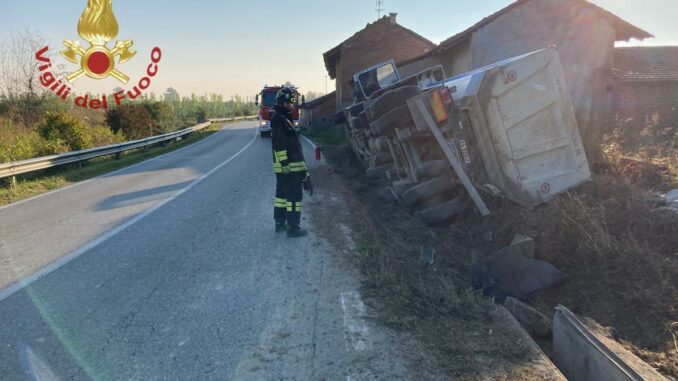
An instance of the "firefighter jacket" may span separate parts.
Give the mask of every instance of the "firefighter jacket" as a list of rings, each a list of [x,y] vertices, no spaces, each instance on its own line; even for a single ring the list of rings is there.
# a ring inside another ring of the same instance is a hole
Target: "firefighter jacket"
[[[275,113],[271,120],[272,142],[274,169],[274,173],[285,173],[284,168],[289,168],[289,173],[300,172],[307,172],[307,170],[299,137],[299,133],[295,130],[291,113],[282,106],[278,105],[275,108]]]

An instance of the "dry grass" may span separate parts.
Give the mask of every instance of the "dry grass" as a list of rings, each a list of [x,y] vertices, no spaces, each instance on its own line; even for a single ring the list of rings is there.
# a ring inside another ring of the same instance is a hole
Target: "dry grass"
[[[578,313],[589,316],[616,332],[616,338],[665,374],[678,377],[678,355],[674,347],[669,325],[678,318],[678,226],[678,214],[660,210],[649,193],[607,176],[597,176],[594,181],[533,210],[527,210],[507,204],[475,228],[492,232],[494,239],[506,244],[515,233],[526,233],[535,238],[537,245],[537,257],[552,263],[570,274],[571,280],[563,285],[540,293],[533,298],[534,303],[549,314],[555,305],[564,304]]]
[[[432,349],[450,359],[449,374],[458,374],[457,361],[468,361],[480,352],[514,361],[524,355],[518,347],[487,349],[494,345],[489,341],[474,341],[473,335],[493,325],[492,302],[469,290],[472,253],[488,255],[509,244],[515,233],[527,234],[536,240],[536,257],[550,262],[570,274],[570,281],[553,289],[542,291],[532,298],[533,304],[551,316],[555,305],[562,303],[577,313],[591,317],[611,330],[617,340],[668,377],[678,377],[678,358],[670,326],[678,317],[678,214],[660,210],[653,196],[653,190],[666,190],[675,178],[676,161],[669,155],[655,160],[648,172],[633,178],[635,171],[615,164],[608,152],[607,175],[596,175],[593,181],[534,209],[525,209],[509,202],[488,199],[493,214],[483,219],[470,216],[463,222],[444,229],[427,227],[393,202],[378,196],[377,185],[368,185],[343,145],[328,146],[334,166],[356,201],[348,206],[354,231],[360,231],[358,265],[367,277],[366,292],[389,301],[381,309],[379,318],[387,324],[425,336]],[[434,248],[436,252],[434,266],[424,265],[420,258],[422,248]],[[656,165],[660,164],[666,160],[669,175],[657,175]],[[461,347],[452,340],[467,340],[481,347]],[[619,151],[617,158],[628,157],[630,151]],[[653,185],[645,181],[652,176],[656,181]],[[668,147],[663,153],[674,152]],[[644,185],[645,189],[631,184]]]

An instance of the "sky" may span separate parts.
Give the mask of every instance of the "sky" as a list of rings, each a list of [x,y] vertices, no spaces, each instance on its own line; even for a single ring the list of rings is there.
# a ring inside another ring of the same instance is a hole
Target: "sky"
[[[171,85],[182,95],[216,93],[229,97],[235,94],[252,97],[265,84],[278,84],[290,80],[304,92],[311,91],[323,93],[334,88],[334,82],[326,77],[322,54],[377,19],[375,0],[322,1],[318,0],[253,0],[241,1],[219,0],[113,0],[113,7],[119,26],[118,40],[133,40],[137,55],[131,60],[117,68],[132,78],[130,83],[121,87],[129,89],[141,78],[150,61],[150,51],[156,46],[161,48],[163,53],[157,77],[153,78],[149,91],[161,93]],[[510,4],[513,0],[384,0],[384,12],[398,12],[398,23],[437,43],[469,27],[488,15]],[[0,0],[6,2],[0,13],[0,41],[5,41],[15,32],[26,28],[44,35],[57,63],[65,64],[67,70],[74,71],[76,66],[59,57],[57,52],[63,49],[63,39],[78,40],[77,22],[88,0]],[[590,0],[654,35],[654,39],[624,43],[620,45],[678,45],[678,23],[674,20],[678,10],[678,0]],[[74,84],[74,92],[110,92],[121,84],[114,79],[94,80],[85,77]]]

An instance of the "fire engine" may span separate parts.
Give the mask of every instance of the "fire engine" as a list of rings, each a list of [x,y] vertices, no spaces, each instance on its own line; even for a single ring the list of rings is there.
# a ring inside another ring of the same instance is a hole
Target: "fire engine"
[[[283,86],[271,86],[265,85],[259,94],[256,95],[256,100],[255,105],[259,106],[259,113],[258,117],[259,125],[259,130],[261,137],[271,136],[271,131],[270,122],[274,113],[274,107],[276,104],[276,96],[278,92]],[[297,98],[292,114],[295,126],[298,126],[299,122],[300,111],[299,107],[304,97],[300,95],[298,88],[291,86],[292,89],[296,92]]]

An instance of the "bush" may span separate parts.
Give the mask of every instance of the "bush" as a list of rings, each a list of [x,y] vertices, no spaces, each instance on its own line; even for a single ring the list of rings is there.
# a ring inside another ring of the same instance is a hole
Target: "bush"
[[[54,113],[48,113],[44,121],[37,126],[36,130],[40,136],[48,142],[48,145],[55,145],[60,146],[63,142],[69,149],[73,151],[85,149],[92,147],[92,136],[88,130],[87,126],[74,117],[63,112],[58,112]]]
[[[158,132],[150,112],[144,105],[132,104],[125,104],[118,108],[110,109],[106,112],[106,122],[115,134],[122,131],[127,138],[134,140],[153,136]]]
[[[61,139],[45,140],[36,132],[32,131],[27,133],[23,133],[16,136],[12,144],[0,142],[0,162],[6,162],[30,159],[36,157],[58,154],[68,152],[70,147]]]
[[[91,128],[90,130],[92,138],[92,142],[94,147],[99,147],[108,145],[121,143],[126,140],[124,135],[122,131],[115,133],[107,126],[102,125],[98,125]]]

